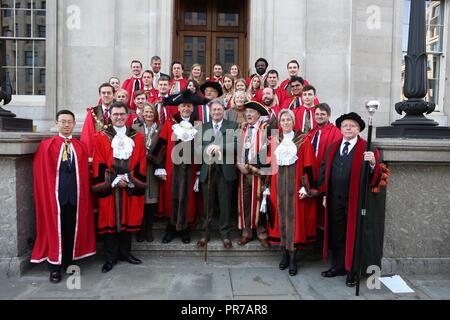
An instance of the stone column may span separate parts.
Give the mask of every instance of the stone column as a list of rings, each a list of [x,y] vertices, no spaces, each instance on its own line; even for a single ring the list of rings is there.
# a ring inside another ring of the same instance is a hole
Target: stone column
[[[422,140],[410,139],[406,140],[392,139],[378,139],[374,142],[380,150],[391,171],[387,192],[383,270],[383,274],[446,274],[450,273],[450,183],[450,140]]]
[[[0,277],[8,277],[21,275],[28,265],[31,254],[32,246],[32,241],[35,237],[35,211],[33,193],[33,156],[43,136],[37,135],[25,135],[14,133],[0,133],[0,201],[1,205],[0,214]]]

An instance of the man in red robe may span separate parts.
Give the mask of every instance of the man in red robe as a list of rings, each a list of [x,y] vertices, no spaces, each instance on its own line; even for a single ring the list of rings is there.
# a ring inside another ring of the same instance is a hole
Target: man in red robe
[[[183,78],[183,76],[184,68],[182,63],[178,61],[174,61],[172,64],[172,73],[173,77],[170,83],[170,89],[169,94],[174,95],[172,94],[177,94],[184,90],[187,86],[188,82],[188,80]]]
[[[331,268],[321,273],[323,277],[333,277],[347,275],[346,286],[354,286],[356,282],[356,274],[357,270],[354,257],[356,252],[356,237],[358,230],[358,221],[361,210],[362,185],[365,160],[369,162],[369,183],[371,187],[377,187],[381,177],[381,170],[378,150],[366,152],[366,142],[358,134],[365,129],[365,123],[358,114],[352,112],[344,115],[337,119],[336,126],[342,131],[343,139],[336,142],[331,145],[322,163],[320,172],[319,185],[324,185],[326,197],[324,201],[326,205],[324,243],[324,258],[328,259],[328,247],[331,251]],[[368,225],[365,229],[370,228],[370,232],[365,235],[376,233],[377,225]],[[371,212],[368,207],[367,216],[370,221],[371,215],[380,214],[380,212]],[[365,250],[372,247],[371,241],[365,241]],[[373,196],[369,187],[368,197]],[[365,252],[365,259],[371,258]]]
[[[34,193],[36,209],[36,239],[31,259],[32,263],[48,262],[50,273],[50,282],[57,283],[61,281],[61,268],[67,269],[75,261],[95,254],[96,250],[94,217],[92,207],[90,188],[90,181],[87,150],[85,145],[72,137],[72,133],[76,124],[74,114],[67,110],[60,110],[56,118],[59,135],[41,142],[34,158]]]
[[[217,82],[212,81],[208,81],[201,85],[200,90],[205,97],[207,99],[203,105],[195,106],[194,112],[194,116],[196,120],[202,121],[202,124],[205,124],[211,122],[210,108],[207,103],[223,95],[223,90],[221,85]]]
[[[209,78],[206,79],[207,81],[216,82],[220,84],[222,87],[223,83],[223,67],[221,64],[217,63],[213,66],[213,76]]]
[[[295,111],[296,121],[296,129],[306,134],[307,134],[315,127],[316,123],[314,116],[315,111],[314,107],[318,101],[316,97],[316,90],[312,85],[308,85],[303,87],[302,94],[302,106]]]
[[[315,106],[315,110],[314,117],[316,121],[316,127],[309,132],[308,136],[312,144],[318,165],[320,166],[324,159],[327,151],[331,144],[339,140],[342,140],[342,133],[336,126],[329,121],[331,116],[331,109],[327,103],[321,103]],[[323,197],[317,197],[317,225],[318,229],[317,238],[317,247],[323,248],[323,239],[324,217]],[[319,190],[319,194],[324,194],[324,186]]]
[[[101,98],[102,104],[95,107],[90,107],[87,109],[87,113],[83,127],[80,140],[86,145],[88,155],[91,162],[93,156],[96,137],[97,137],[98,133],[106,129],[111,125],[109,109],[114,101],[114,89],[112,85],[108,83],[103,83],[99,88],[99,94]]]
[[[237,166],[240,172],[239,179],[238,208],[239,219],[238,220],[238,227],[242,232],[238,245],[244,245],[253,240],[253,231],[256,230],[257,237],[263,247],[268,248],[269,246],[266,223],[261,219],[259,211],[261,203],[260,203],[263,186],[266,184],[265,177],[271,174],[270,165],[270,129],[268,124],[261,120],[261,116],[269,117],[269,111],[260,103],[253,101],[245,103],[246,113],[246,122],[242,129],[242,135],[238,152],[238,162]]]
[[[262,91],[262,104],[268,109],[269,113],[268,119],[266,119],[266,121],[269,125],[271,129],[275,129],[278,128],[278,117],[279,113],[281,110],[278,103],[278,98],[275,94],[275,93],[274,89],[270,88],[264,88]]]
[[[155,102],[158,98],[158,92],[153,86],[153,75],[154,77],[153,71],[149,70],[145,70],[142,75],[143,83],[143,88],[142,90],[146,93],[147,99],[147,101],[153,104],[155,103]]]
[[[289,73],[289,78],[285,80],[281,83],[280,88],[285,91],[288,96],[291,95],[291,88],[290,83],[293,77],[301,77],[299,76],[300,72],[300,65],[298,61],[296,60],[291,60],[287,65],[288,75]],[[304,81],[304,85],[308,85],[309,83],[305,78]]]
[[[287,92],[279,86],[278,85],[279,79],[279,75],[278,71],[274,70],[269,70],[267,74],[267,78],[266,80],[265,87],[268,87],[273,89],[277,97],[278,103],[276,104],[281,105],[282,105],[284,101],[288,96]]]
[[[144,205],[144,199],[146,183],[146,151],[143,134],[125,125],[128,117],[128,109],[123,102],[115,102],[110,109],[112,126],[102,132],[97,136],[93,164],[93,190],[97,195],[99,202],[98,231],[104,235],[104,246],[106,254],[106,262],[101,269],[103,273],[109,272],[117,262],[117,260],[126,261],[132,264],[141,264],[140,260],[131,255],[131,233],[139,231],[142,222]]]
[[[142,90],[143,86],[144,86],[143,81],[141,77],[142,68],[142,64],[141,62],[137,60],[132,60],[131,65],[132,77],[124,81],[122,87],[124,89],[128,92],[129,96],[129,97],[133,97],[135,91]],[[127,107],[132,110],[135,110],[132,99],[130,99]]]
[[[197,197],[198,187],[194,192],[194,187],[196,183],[197,174],[199,167],[195,161],[194,140],[202,123],[195,120],[193,115],[194,105],[204,104],[204,99],[187,89],[179,94],[170,96],[166,101],[170,100],[172,105],[178,105],[179,112],[164,124],[160,134],[159,140],[153,154],[158,154],[162,147],[166,147],[167,153],[164,161],[160,165],[155,172],[155,176],[159,177],[162,181],[159,202],[160,206],[159,211],[169,218],[165,235],[162,241],[164,243],[169,243],[179,234],[183,243],[190,243],[189,229],[196,223],[198,210],[197,204],[199,199]],[[202,163],[200,159],[197,163]]]
[[[170,78],[164,75],[159,78],[158,83],[159,90],[158,95],[154,102],[154,104],[158,111],[160,124],[162,125],[175,114],[178,112],[178,107],[174,106],[167,106],[163,103],[165,98],[169,97],[170,85]]]

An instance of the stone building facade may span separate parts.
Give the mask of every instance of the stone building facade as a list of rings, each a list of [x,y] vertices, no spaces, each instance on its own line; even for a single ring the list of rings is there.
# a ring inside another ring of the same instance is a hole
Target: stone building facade
[[[333,119],[342,113],[350,111],[364,112],[365,101],[374,99],[381,100],[381,110],[376,114],[375,126],[387,125],[398,118],[392,106],[401,99],[401,77],[405,22],[404,10],[409,0],[281,0],[248,0],[239,2],[243,8],[239,17],[239,60],[244,71],[253,71],[254,60],[263,56],[270,62],[270,67],[279,71],[281,80],[287,77],[286,63],[294,58],[301,62],[301,75],[316,87],[321,101],[329,103],[333,109]],[[50,0],[36,3],[37,8],[44,7],[46,11],[46,44],[45,95],[17,95],[10,109],[19,116],[33,118],[39,132],[46,132],[51,128],[54,115],[60,108],[68,108],[74,111],[80,120],[84,118],[85,108],[98,102],[97,86],[114,75],[123,80],[129,77],[129,62],[137,58],[148,68],[152,55],[162,56],[163,72],[168,73],[172,59],[180,58],[180,34],[195,34],[196,27],[191,28],[194,33],[187,33],[180,26],[180,21],[197,9],[190,9],[188,0],[95,0]],[[448,112],[450,104],[444,97],[450,86],[444,75],[449,62],[444,57],[450,39],[448,28],[450,0],[440,1],[443,21],[441,31],[443,56],[438,67],[440,71],[439,106],[432,116],[445,126],[448,122]],[[209,16],[219,24],[221,6],[217,0],[205,1],[208,7],[213,6],[219,14],[219,20],[207,9],[202,19],[209,20]],[[217,46],[213,44],[207,51],[209,65],[215,62]],[[230,36],[229,32],[209,32],[205,37]],[[221,17],[233,19],[233,8],[224,7],[222,11],[229,14]]]

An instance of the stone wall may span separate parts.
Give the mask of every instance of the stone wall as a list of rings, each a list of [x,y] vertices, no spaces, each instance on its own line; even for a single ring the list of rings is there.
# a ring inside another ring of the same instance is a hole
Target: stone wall
[[[386,206],[385,239],[384,251],[383,272],[387,274],[405,273],[419,274],[450,273],[450,195],[450,140],[403,140],[377,139],[376,143],[382,151],[384,160],[388,163],[391,171],[388,188]]]
[[[35,238],[35,214],[33,194],[33,155],[42,137],[38,136],[30,137],[26,138],[19,134],[12,134],[0,133],[0,197],[0,277],[5,276],[16,276],[21,274],[29,264],[29,259],[31,254],[32,244],[30,240]]]

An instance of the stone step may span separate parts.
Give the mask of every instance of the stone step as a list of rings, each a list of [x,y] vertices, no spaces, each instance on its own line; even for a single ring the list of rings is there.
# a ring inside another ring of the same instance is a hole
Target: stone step
[[[205,255],[205,248],[198,248],[196,244],[202,238],[203,233],[198,227],[190,231],[191,240],[191,244],[183,244],[180,237],[174,238],[171,243],[167,244],[162,243],[162,238],[164,237],[167,223],[165,220],[155,220],[153,227],[153,233],[154,241],[150,243],[145,241],[137,243],[135,234],[133,236],[132,251],[133,255],[140,256],[181,257],[196,257],[203,258]],[[233,246],[231,249],[225,249],[217,227],[213,226],[211,232],[211,239],[208,243],[208,251],[207,255],[211,257],[250,257],[279,256],[281,250],[279,246],[275,245],[269,248],[264,248],[256,238],[252,241],[243,246],[236,244],[240,237],[240,231],[235,228],[230,235]],[[305,255],[313,261],[320,260],[314,250],[313,245],[310,245],[303,250],[301,250],[300,255]],[[100,240],[97,246],[98,252],[101,254],[103,250],[103,242]]]

